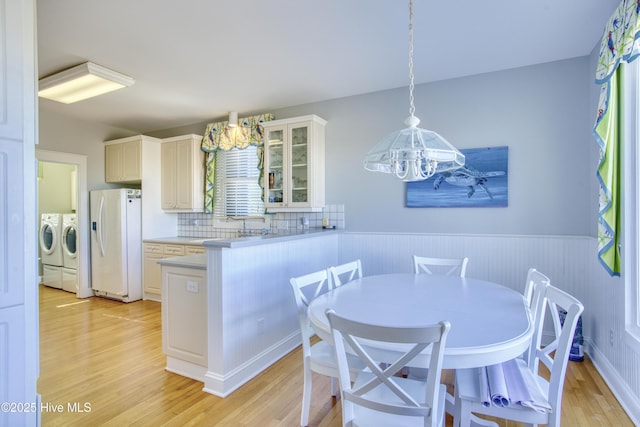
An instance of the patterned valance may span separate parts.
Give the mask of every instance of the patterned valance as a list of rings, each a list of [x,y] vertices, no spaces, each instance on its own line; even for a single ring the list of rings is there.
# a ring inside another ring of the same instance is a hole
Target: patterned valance
[[[640,53],[640,44],[638,40],[640,33],[640,20],[638,20],[638,15],[640,11],[640,3],[636,0],[622,0],[622,1],[611,17],[606,26],[602,39],[596,73],[596,83],[605,83],[616,69],[619,63],[623,60],[627,62],[632,62]]]
[[[238,127],[229,127],[227,121],[208,124],[202,140],[201,148],[205,153],[205,204],[204,209],[205,213],[211,214],[214,210],[215,188],[215,177],[216,155],[216,151],[228,151],[234,148],[240,149],[244,149],[252,145],[257,146],[258,163],[260,171],[258,181],[258,185],[262,186],[263,178],[263,158],[264,154],[262,146],[264,145],[263,138],[264,131],[263,122],[274,120],[274,115],[269,113],[243,118],[238,118]]]
[[[251,145],[262,146],[263,142],[262,138],[263,134],[263,123],[274,119],[274,115],[270,113],[263,114],[244,118],[238,118],[238,127],[229,127],[228,121],[212,123],[208,125],[202,140],[202,150],[210,153],[219,150],[227,151],[234,148],[243,149]]]

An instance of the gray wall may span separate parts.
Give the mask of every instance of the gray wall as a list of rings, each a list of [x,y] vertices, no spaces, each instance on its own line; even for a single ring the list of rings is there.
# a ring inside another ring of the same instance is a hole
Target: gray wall
[[[468,148],[509,145],[509,207],[502,208],[404,208],[406,185],[389,175],[364,171],[362,164],[365,154],[386,135],[402,127],[409,109],[408,90],[403,88],[282,109],[271,110],[278,119],[314,113],[328,120],[326,136],[326,201],[330,204],[345,204],[347,230],[356,231],[561,235],[595,235],[597,195],[595,191],[595,142],[591,136],[593,69],[589,56],[563,61],[419,85],[415,88],[416,115],[422,120],[421,127],[438,132],[458,148]],[[203,134],[206,123],[199,123],[177,129],[158,132],[151,136],[164,137],[187,133]]]
[[[40,109],[39,114],[39,143],[36,148],[52,151],[83,155],[87,155],[87,190],[110,188],[115,186],[104,183],[104,145],[102,141],[134,135],[136,133],[102,124],[81,121]]]
[[[326,136],[326,200],[328,204],[345,204],[347,230],[357,231],[559,235],[596,235],[595,144],[590,131],[593,114],[593,76],[590,57],[580,58],[420,85],[415,88],[416,115],[422,120],[421,126],[439,133],[459,148],[509,145],[509,207],[502,208],[404,208],[406,185],[389,175],[365,171],[362,165],[363,157],[383,136],[402,127],[408,112],[408,90],[403,88],[270,111],[280,118],[314,113],[328,120]],[[88,155],[89,189],[104,187],[104,158],[102,140],[132,135],[126,131],[98,124],[84,123],[40,111],[40,148]],[[179,128],[154,132],[150,136],[165,137],[188,133],[202,134],[207,123],[197,123]]]

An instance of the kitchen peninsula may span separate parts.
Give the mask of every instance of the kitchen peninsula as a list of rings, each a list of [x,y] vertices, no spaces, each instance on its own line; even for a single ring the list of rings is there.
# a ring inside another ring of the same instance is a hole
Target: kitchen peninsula
[[[156,262],[162,265],[162,288],[163,350],[167,356],[166,370],[204,382],[204,391],[221,397],[225,397],[295,348],[301,343],[298,320],[288,279],[292,277],[323,269],[337,263],[339,230],[323,230],[296,234],[254,236],[241,238],[204,240],[202,244],[207,253],[160,259]]]

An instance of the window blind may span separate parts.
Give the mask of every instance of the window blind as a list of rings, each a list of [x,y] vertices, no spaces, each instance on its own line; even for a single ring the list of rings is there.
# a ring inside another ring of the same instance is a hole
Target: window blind
[[[259,175],[258,160],[255,146],[251,146],[242,150],[234,149],[227,151],[218,151],[216,162],[215,192],[214,215],[218,217],[237,216],[260,216],[264,214],[264,204],[262,200],[262,190],[258,184]]]

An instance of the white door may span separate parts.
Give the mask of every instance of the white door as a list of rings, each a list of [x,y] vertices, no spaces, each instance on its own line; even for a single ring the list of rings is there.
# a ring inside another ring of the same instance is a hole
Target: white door
[[[126,259],[126,253],[123,244],[126,233],[126,219],[124,205],[126,198],[126,190],[114,190],[92,191],[90,196],[91,202],[91,242],[92,288],[97,291],[105,292],[112,295],[122,296],[127,294]]]
[[[36,391],[39,359],[37,327],[38,323],[37,271],[38,219],[36,213],[36,178],[34,149],[36,140],[35,45],[35,0],[4,0],[0,17],[0,67],[3,77],[0,81],[0,237],[0,333],[0,378],[2,382],[0,389],[0,402],[25,403],[21,407],[16,406],[16,412],[0,411],[0,426],[38,425],[39,421],[39,398]]]

